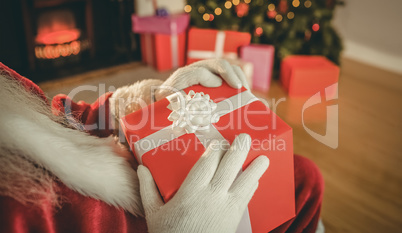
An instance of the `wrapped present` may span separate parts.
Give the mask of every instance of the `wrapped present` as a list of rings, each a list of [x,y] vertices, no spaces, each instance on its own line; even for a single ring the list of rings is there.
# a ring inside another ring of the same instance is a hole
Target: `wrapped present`
[[[322,56],[294,55],[284,58],[281,63],[280,76],[282,85],[287,92],[289,96],[312,96],[320,91],[324,92],[326,88],[338,82],[339,72],[339,67],[334,64],[326,58]],[[334,90],[333,93],[326,93],[328,98],[337,94]]]
[[[253,86],[249,86],[254,90],[264,92],[268,92],[270,85],[273,67],[275,50],[274,46],[270,45],[262,45],[252,44],[250,45],[242,46],[240,50],[240,56],[243,61],[252,63],[254,68],[253,77],[252,75],[252,80]]]
[[[196,61],[204,59],[216,58],[220,58],[235,59],[238,57],[238,51],[241,46],[248,45],[251,39],[251,35],[249,33],[233,31],[221,31],[209,29],[190,28],[188,35],[187,60],[187,64],[190,64]]]
[[[138,162],[148,167],[153,176],[161,194],[165,201],[171,199],[182,183],[193,166],[203,153],[208,145],[213,139],[224,140],[231,144],[237,135],[248,132],[252,139],[251,149],[243,166],[243,171],[257,156],[266,155],[270,160],[270,166],[259,182],[259,186],[249,204],[240,226],[242,232],[268,232],[295,216],[294,178],[292,129],[264,104],[244,88],[236,89],[229,87],[225,82],[221,87],[213,88],[208,88],[198,85],[192,86],[122,118],[120,122],[122,130]]]
[[[165,71],[185,65],[186,30],[189,24],[190,19],[188,14],[181,14],[179,15],[173,15],[165,17],[158,17],[154,16],[146,17],[140,17],[136,15],[132,15],[133,28],[133,32],[142,33],[140,38],[142,57],[143,63],[154,66],[159,71]]]
[[[141,17],[157,15],[160,16],[164,16],[178,14],[183,13],[185,4],[185,0],[135,0],[135,11],[137,15]]]
[[[140,35],[141,50],[143,62],[154,67],[159,71],[164,71],[180,67],[185,65],[185,52],[186,32],[181,32],[183,33],[170,35],[166,34],[144,34]]]
[[[184,14],[174,15],[166,17],[151,16],[147,17],[141,17],[137,15],[133,14],[132,17],[132,31],[135,33],[145,33],[168,34],[172,34],[184,32],[188,27],[190,20],[189,14]]]
[[[185,65],[186,30],[189,23],[189,15],[186,14],[176,15],[177,16],[159,17],[154,16],[142,18],[134,15],[132,16],[133,24],[133,31],[141,33],[140,38],[142,58],[144,63],[155,67],[159,71],[165,71]]]

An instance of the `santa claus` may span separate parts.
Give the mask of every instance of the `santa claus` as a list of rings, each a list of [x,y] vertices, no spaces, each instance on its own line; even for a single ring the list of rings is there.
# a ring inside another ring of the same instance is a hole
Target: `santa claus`
[[[213,87],[221,85],[222,79],[235,88],[246,86],[244,76],[238,67],[229,65],[224,59],[200,62],[178,70],[166,81],[147,80],[119,89],[114,93],[107,93],[92,104],[81,102],[75,103],[68,96],[62,95],[56,96],[52,102],[53,112],[42,90],[32,82],[0,63],[0,131],[0,232],[225,232],[235,232],[241,217],[258,184],[258,180],[268,167],[270,161],[264,156],[259,157],[237,178],[237,174],[247,155],[250,145],[250,136],[241,134],[227,151],[221,148],[218,142],[213,142],[191,171],[177,193],[168,203],[164,204],[160,197],[151,175],[147,168],[136,165],[129,151],[113,139],[113,133],[117,134],[114,121],[140,107],[139,102],[129,100],[141,99],[148,104],[169,94],[171,89],[182,89],[195,84]],[[323,182],[317,167],[310,161],[299,156],[295,156],[296,211],[298,215],[273,231],[276,232],[315,232],[318,223],[322,198]],[[85,128],[94,124],[102,127]],[[120,104],[120,100],[125,100],[125,105]]]

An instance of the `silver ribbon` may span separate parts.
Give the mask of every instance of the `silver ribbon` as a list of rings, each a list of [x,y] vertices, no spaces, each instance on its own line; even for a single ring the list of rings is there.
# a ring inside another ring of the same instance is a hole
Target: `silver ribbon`
[[[215,42],[215,47],[214,51],[193,50],[188,51],[188,58],[199,59],[222,58],[231,59],[235,59],[238,57],[236,52],[224,52],[224,46],[225,38],[226,36],[224,31],[218,31],[217,36]]]

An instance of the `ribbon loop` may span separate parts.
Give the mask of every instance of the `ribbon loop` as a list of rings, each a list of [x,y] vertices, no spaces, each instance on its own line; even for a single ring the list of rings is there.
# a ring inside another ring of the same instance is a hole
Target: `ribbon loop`
[[[168,118],[169,121],[173,121],[172,128],[177,131],[183,130],[187,133],[193,133],[200,130],[209,130],[212,123],[215,123],[219,121],[219,116],[212,114],[217,108],[217,104],[211,100],[209,95],[202,92],[196,94],[192,89],[188,95],[184,96],[181,98],[177,95],[169,98],[171,104],[168,106],[172,111]],[[178,93],[182,94],[181,92]]]

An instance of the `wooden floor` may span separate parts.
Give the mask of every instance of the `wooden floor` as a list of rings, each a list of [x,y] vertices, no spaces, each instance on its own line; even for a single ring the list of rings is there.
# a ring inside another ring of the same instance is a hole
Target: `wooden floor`
[[[343,232],[402,232],[402,76],[370,67],[348,60],[344,60],[339,83],[339,100],[326,102],[305,110],[305,125],[316,132],[325,135],[325,129],[334,125],[326,125],[326,106],[338,104],[339,114],[338,130],[339,136],[339,148],[333,149],[319,142],[307,133],[301,122],[301,108],[303,100],[288,100],[278,107],[277,113],[294,128],[294,152],[313,159],[322,171],[326,185],[322,213],[323,222],[328,233]],[[285,95],[276,82],[268,96],[279,98]]]
[[[278,115],[294,128],[294,151],[313,160],[322,171],[326,185],[322,213],[322,217],[327,233],[393,232],[402,232],[402,76],[352,61],[343,59],[339,85],[339,99],[326,101],[308,108],[304,112],[303,126],[301,118],[302,107],[307,99],[289,99],[277,82],[273,82],[270,93],[259,95],[270,101],[285,98],[283,102],[278,103],[276,111]],[[57,93],[69,93],[73,87],[84,84],[90,84],[105,83],[107,88],[111,86],[116,87],[128,84],[142,77],[149,78],[153,77],[163,79],[168,77],[169,73],[157,73],[151,69],[135,64],[131,64],[110,70],[78,76],[60,81],[44,83],[40,85],[51,97]],[[318,141],[309,134],[304,126],[319,134],[325,135],[327,127],[332,130],[327,135],[327,142],[334,143],[338,138],[338,146],[334,149]],[[328,106],[338,107],[339,121],[329,120],[327,125],[327,116],[326,111]],[[97,92],[86,92],[86,94],[75,96],[76,100],[81,99],[92,101],[96,99]]]

